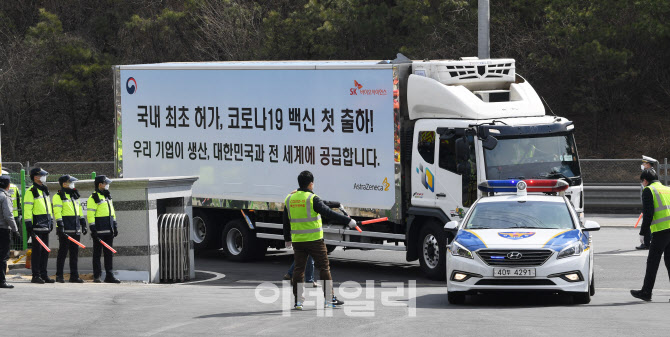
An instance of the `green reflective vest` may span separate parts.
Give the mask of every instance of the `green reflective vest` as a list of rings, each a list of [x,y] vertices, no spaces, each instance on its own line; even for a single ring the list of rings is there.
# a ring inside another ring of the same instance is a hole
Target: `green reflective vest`
[[[34,232],[35,231],[51,231],[52,228],[53,212],[51,203],[47,195],[46,195],[34,185],[26,191],[24,198],[24,220],[32,222]],[[37,194],[37,197],[33,194]]]
[[[19,188],[15,185],[14,184],[10,184],[9,190],[11,199],[13,204],[13,215],[15,218],[19,216],[19,212],[20,208],[19,206],[20,200]]]
[[[73,199],[69,193],[62,192],[63,197],[61,197],[61,193],[56,193],[52,199],[55,220],[57,221],[56,226],[58,227],[60,220],[63,224],[65,233],[73,233],[78,234],[80,229],[80,218],[83,218],[83,210],[79,200],[77,199]]]
[[[93,232],[94,231],[100,234],[112,233],[112,229],[115,221],[116,221],[115,210],[111,199],[106,199],[104,195],[98,192],[94,192],[89,198],[87,202],[87,218],[89,226]]]
[[[654,202],[654,213],[650,229],[652,233],[668,229],[670,229],[670,188],[663,185],[659,182],[655,182],[645,187],[650,189],[652,193]]]
[[[319,240],[323,238],[322,223],[320,215],[314,211],[313,204],[313,200],[316,195],[309,192],[298,191],[288,195],[285,200],[285,204],[289,214],[291,229],[291,236],[292,242],[306,242]]]

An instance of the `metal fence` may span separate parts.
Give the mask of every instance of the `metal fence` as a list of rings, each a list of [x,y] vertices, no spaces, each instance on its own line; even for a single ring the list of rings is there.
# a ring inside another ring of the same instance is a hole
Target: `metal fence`
[[[641,159],[580,159],[581,171],[584,182],[587,185],[635,185],[639,186],[639,179],[641,171]],[[669,179],[668,174],[670,170],[667,158],[664,158],[659,165],[656,165],[656,169],[662,182],[667,186]]]

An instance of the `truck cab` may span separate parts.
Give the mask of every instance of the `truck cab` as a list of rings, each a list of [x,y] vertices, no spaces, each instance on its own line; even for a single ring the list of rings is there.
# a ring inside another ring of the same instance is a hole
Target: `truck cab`
[[[408,239],[408,259],[418,258],[425,273],[429,275],[440,272],[443,249],[442,241],[452,239],[449,232],[443,240],[434,231],[416,230],[417,239],[411,239],[415,222],[421,223],[420,227],[431,221],[461,221],[470,206],[483,194],[477,188],[478,184],[488,180],[523,179],[563,179],[570,185],[565,194],[581,217],[583,213],[583,188],[578,155],[573,133],[575,125],[566,118],[546,115],[542,100],[527,81],[515,73],[514,59],[481,60],[470,58],[452,61],[414,61],[407,82],[407,109],[409,120],[405,127],[406,141],[413,143],[410,163],[405,168],[405,178],[410,177],[408,192],[410,201],[407,211],[409,220]],[[422,247],[411,247],[413,241]]]

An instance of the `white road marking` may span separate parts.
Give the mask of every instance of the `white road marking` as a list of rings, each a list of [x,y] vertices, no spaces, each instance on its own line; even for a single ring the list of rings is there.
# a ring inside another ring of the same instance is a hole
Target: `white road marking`
[[[194,323],[195,322],[182,322],[184,323],[179,323],[159,328],[142,334],[139,335],[141,336],[151,336],[156,335],[163,332],[180,327]]]
[[[194,281],[189,282],[177,283],[180,285],[185,285],[198,283],[209,282],[225,278],[227,276],[224,274],[210,271],[196,270],[196,272],[198,272],[210,274],[215,275],[215,277],[210,279]]]

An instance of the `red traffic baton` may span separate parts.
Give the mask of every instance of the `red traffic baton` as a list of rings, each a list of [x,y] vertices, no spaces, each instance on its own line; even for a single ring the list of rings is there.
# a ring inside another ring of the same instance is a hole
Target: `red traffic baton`
[[[362,231],[359,226],[357,226],[355,227],[357,231],[362,232]]]
[[[37,235],[34,235],[35,238],[40,244],[47,252],[51,252],[51,251]]]
[[[361,224],[364,225],[374,223],[386,221],[388,220],[388,217],[382,217],[384,218],[379,218],[370,220],[362,221]]]
[[[641,213],[636,223],[635,224],[634,228],[637,228],[640,221],[642,219],[643,213]]]
[[[81,243],[70,236],[66,234],[65,234],[66,236],[69,240],[77,245],[83,249],[87,247]]]
[[[115,253],[116,253],[118,252],[109,245],[102,240],[100,239],[98,239],[99,242],[108,249],[112,252]]]

